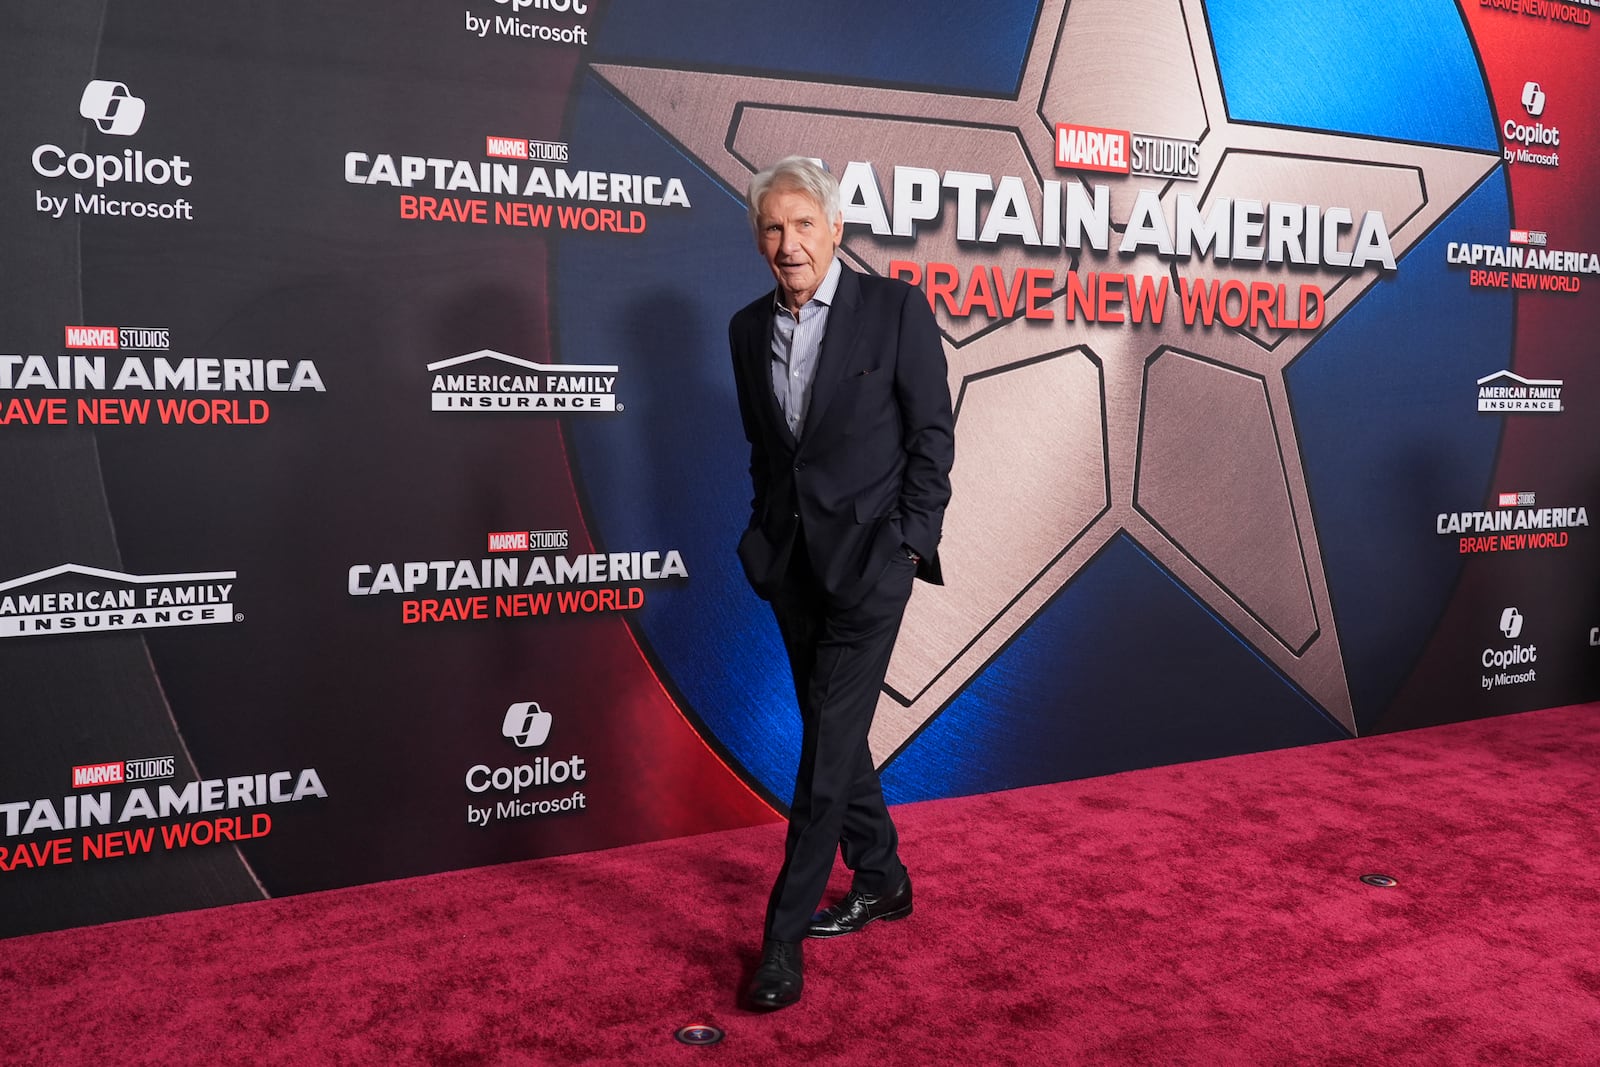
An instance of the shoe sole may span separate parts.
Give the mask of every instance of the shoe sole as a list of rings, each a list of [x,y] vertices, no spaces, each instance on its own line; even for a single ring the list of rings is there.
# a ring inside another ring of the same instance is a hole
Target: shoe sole
[[[840,937],[860,932],[873,923],[879,921],[895,921],[911,916],[914,906],[909,904],[902,909],[868,919],[858,927],[849,930],[818,932],[808,931],[807,935],[808,939],[826,939]]]
[[[780,1010],[796,1003],[800,1000],[800,995],[796,994],[793,998],[779,1001],[759,1001],[747,999],[742,1005],[746,1010],[759,1013],[768,1013]]]

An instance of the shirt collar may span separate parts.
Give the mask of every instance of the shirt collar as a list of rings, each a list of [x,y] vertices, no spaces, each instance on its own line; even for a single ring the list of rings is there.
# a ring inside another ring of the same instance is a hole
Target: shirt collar
[[[822,283],[809,301],[803,307],[815,302],[831,308],[839,283],[842,272],[842,263],[835,253]],[[774,310],[787,313],[788,309],[783,304],[780,291],[775,289],[773,293]]]

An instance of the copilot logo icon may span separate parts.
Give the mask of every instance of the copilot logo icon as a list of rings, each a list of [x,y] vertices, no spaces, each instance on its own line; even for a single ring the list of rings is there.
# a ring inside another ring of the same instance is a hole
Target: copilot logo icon
[[[1539,117],[1544,112],[1546,97],[1538,83],[1530,81],[1524,84],[1521,101],[1528,114],[1533,117]]]
[[[521,748],[532,748],[542,746],[549,736],[553,716],[541,709],[537,702],[518,702],[509,706],[503,719],[502,734]]]
[[[101,133],[119,136],[131,136],[139,130],[147,108],[143,99],[132,95],[127,86],[121,82],[93,80],[84,89],[80,102],[80,116],[94,122]]]
[[[1500,630],[1507,639],[1515,639],[1521,634],[1523,625],[1523,615],[1514,607],[1508,607],[1503,610],[1500,621]]]

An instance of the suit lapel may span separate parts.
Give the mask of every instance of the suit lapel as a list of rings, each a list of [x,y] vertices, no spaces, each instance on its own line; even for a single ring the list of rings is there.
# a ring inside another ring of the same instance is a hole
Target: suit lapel
[[[813,378],[811,394],[801,434],[802,440],[818,425],[850,360],[853,344],[859,333],[856,320],[860,305],[859,279],[855,272],[845,266],[841,260],[841,272],[833,303],[829,309],[827,326],[818,356],[818,364]]]
[[[753,396],[765,398],[758,402],[775,438],[792,452],[796,447],[796,440],[788,425],[774,392],[772,381],[772,335],[774,315],[772,299],[764,305],[762,314],[756,318],[747,340],[747,371]]]

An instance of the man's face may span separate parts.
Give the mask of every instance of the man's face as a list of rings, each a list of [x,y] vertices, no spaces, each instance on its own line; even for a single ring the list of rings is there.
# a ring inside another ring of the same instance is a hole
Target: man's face
[[[774,276],[785,305],[795,311],[813,296],[825,277],[842,234],[842,219],[829,223],[822,208],[809,194],[791,189],[776,188],[769,191],[763,199],[759,216],[758,246]]]

